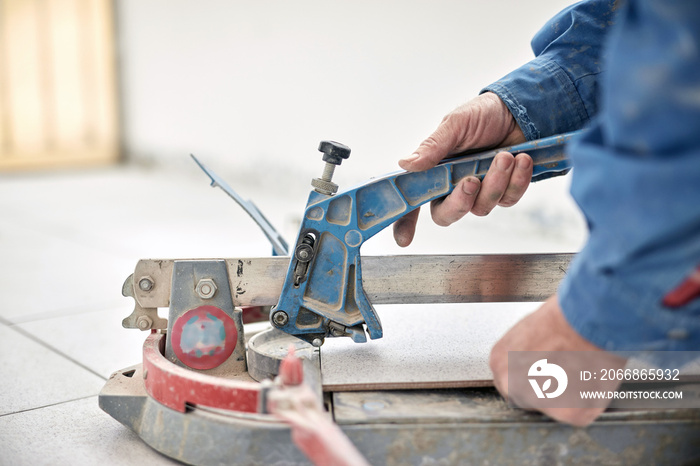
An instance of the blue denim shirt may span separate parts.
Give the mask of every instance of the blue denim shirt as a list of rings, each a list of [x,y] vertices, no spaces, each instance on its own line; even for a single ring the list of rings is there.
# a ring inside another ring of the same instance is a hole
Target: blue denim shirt
[[[688,278],[700,264],[700,4],[691,0],[645,0],[622,2],[594,0],[574,4],[549,21],[531,42],[536,58],[483,90],[496,93],[508,105],[528,140],[586,127],[585,133],[570,144],[569,153],[574,165],[571,193],[585,215],[590,233],[588,242],[572,264],[559,289],[559,302],[571,326],[593,344],[608,350],[700,350],[700,298],[674,309],[663,304],[664,297]]]

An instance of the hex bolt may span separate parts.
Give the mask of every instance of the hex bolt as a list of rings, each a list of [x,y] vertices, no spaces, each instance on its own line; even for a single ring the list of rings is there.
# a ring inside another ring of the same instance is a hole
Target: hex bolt
[[[149,276],[144,276],[139,279],[138,284],[140,290],[147,292],[152,290],[154,286],[154,282],[152,278]]]
[[[285,326],[288,322],[289,321],[289,317],[286,312],[282,311],[277,311],[272,314],[272,321],[277,327],[281,327]]]
[[[136,321],[136,325],[139,329],[143,331],[147,330],[151,328],[153,323],[151,318],[150,318],[146,316],[139,316]]]
[[[216,293],[217,289],[215,282],[210,278],[200,279],[196,287],[196,292],[200,298],[205,299],[209,299],[213,297]]]

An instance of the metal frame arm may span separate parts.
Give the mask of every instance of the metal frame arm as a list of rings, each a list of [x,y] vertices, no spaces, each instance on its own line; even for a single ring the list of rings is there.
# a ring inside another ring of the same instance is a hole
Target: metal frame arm
[[[192,154],[189,155],[210,179],[212,187],[219,187],[230,197],[234,200],[245,210],[261,229],[272,245],[273,249],[273,255],[278,256],[284,256],[288,254],[288,246],[286,242],[252,201],[245,200],[232,189],[226,182],[207,167]]]

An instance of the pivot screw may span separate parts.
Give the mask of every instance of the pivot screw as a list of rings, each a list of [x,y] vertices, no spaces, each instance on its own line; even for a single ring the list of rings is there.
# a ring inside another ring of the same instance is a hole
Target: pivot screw
[[[334,172],[336,166],[341,164],[343,159],[348,159],[351,151],[349,147],[334,141],[321,141],[319,145],[318,150],[324,154],[322,158],[325,163],[324,170],[321,178],[316,178],[312,180],[311,184],[317,192],[327,195],[332,195],[336,193],[338,188],[337,184],[333,183],[332,179]]]
[[[272,314],[272,321],[277,327],[281,327],[285,326],[288,322],[289,321],[289,317],[286,312],[282,311],[277,311]]]
[[[147,292],[152,290],[154,286],[154,282],[152,278],[149,276],[144,276],[139,279],[138,284],[140,290]]]
[[[196,291],[200,298],[205,299],[209,299],[213,297],[217,290],[217,287],[212,279],[207,278],[205,279],[200,279],[196,287]]]
[[[301,245],[301,247],[297,248],[296,255],[297,259],[303,262],[307,262],[311,260],[310,259],[312,254],[312,249],[307,245]]]
[[[309,262],[313,259],[314,251],[313,247],[315,241],[313,235],[307,234],[302,240],[295,250],[295,255],[296,259],[304,263]]]

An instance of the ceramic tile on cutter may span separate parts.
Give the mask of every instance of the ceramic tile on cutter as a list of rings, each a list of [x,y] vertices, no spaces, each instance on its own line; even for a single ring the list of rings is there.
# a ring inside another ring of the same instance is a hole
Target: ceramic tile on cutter
[[[507,330],[521,318],[537,308],[538,303],[481,303],[477,304],[403,305],[376,306],[384,331],[384,338],[359,344],[345,338],[328,338],[321,349],[321,359],[324,390],[355,390],[477,386],[492,385],[492,375],[487,363],[491,347]]]

